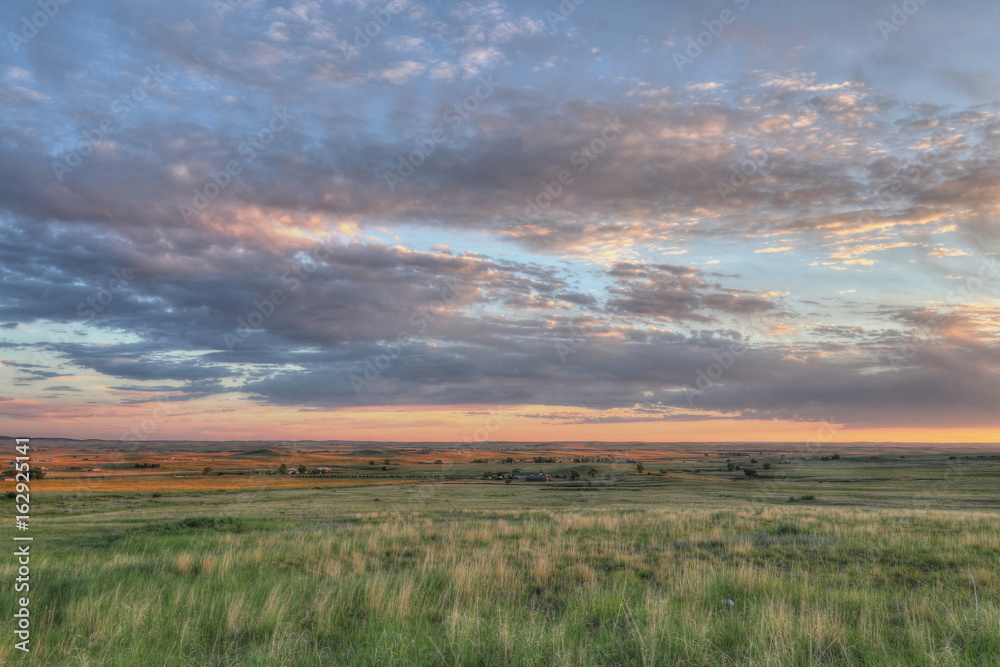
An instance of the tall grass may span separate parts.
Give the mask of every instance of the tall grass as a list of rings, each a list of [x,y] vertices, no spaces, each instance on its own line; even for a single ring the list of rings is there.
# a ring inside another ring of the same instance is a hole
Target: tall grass
[[[262,530],[241,522],[175,522],[113,534],[86,550],[50,543],[33,559],[33,651],[26,663],[44,665],[711,665],[1000,665],[1000,533],[996,514],[884,510],[876,512],[795,506],[751,509],[462,512],[435,518],[393,512],[360,514],[336,528],[323,530]],[[14,661],[13,640],[0,644],[0,661]],[[0,580],[12,581],[14,568],[8,559],[0,568]],[[0,600],[2,614],[13,613],[13,593]]]

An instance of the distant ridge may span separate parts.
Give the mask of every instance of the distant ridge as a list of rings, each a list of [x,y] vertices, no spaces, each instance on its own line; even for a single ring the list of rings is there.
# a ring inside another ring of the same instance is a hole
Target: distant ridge
[[[262,448],[244,452],[239,452],[228,455],[234,457],[245,457],[249,456],[268,457],[285,457],[289,455],[289,452],[283,450],[268,448]]]

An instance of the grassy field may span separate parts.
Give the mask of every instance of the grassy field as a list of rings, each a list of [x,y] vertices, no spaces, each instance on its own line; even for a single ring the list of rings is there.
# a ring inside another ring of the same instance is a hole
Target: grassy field
[[[0,646],[0,663],[53,665],[1000,665],[1000,452],[986,447],[964,451],[857,447],[834,462],[777,450],[742,457],[697,450],[642,448],[619,451],[613,457],[639,459],[651,476],[622,461],[482,464],[451,452],[419,455],[380,449],[392,460],[385,471],[347,454],[314,453],[340,465],[338,477],[295,479],[238,475],[173,477],[177,470],[108,474],[100,481],[55,470],[32,488],[32,654],[24,656],[10,638]],[[545,470],[558,476],[551,484],[480,482],[482,472],[514,468]],[[14,609],[15,561],[0,562],[0,611],[9,619]],[[213,453],[216,466],[229,460],[235,472],[253,460]],[[728,466],[733,463],[759,471],[753,480]],[[497,450],[486,456],[535,457],[531,454]],[[547,452],[570,459],[583,454],[550,448]],[[122,463],[121,456],[105,454],[103,465]]]

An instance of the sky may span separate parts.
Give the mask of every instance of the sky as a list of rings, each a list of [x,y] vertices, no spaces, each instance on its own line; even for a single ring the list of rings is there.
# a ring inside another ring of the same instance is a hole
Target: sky
[[[186,0],[15,0],[0,8],[0,432],[12,436],[142,440],[631,441],[827,441],[1000,442],[1000,5],[990,0],[805,2],[742,0],[610,3],[605,0],[505,2]]]

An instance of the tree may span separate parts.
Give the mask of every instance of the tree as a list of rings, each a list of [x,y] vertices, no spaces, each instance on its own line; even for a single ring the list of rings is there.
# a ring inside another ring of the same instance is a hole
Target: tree
[[[386,466],[390,465],[390,460],[387,458],[385,458],[383,462],[384,466]]]
[[[375,465],[375,461],[374,460],[370,460],[368,463],[368,465],[373,466]]]
[[[758,471],[754,469],[746,469],[745,468],[744,473],[748,478],[756,477],[758,475]]]
[[[509,485],[510,484],[512,483],[512,479],[511,477],[507,477],[506,479],[505,477],[504,483]]]
[[[638,474],[642,474],[645,472],[645,468],[643,464],[641,463],[637,463],[636,468],[636,470]]]
[[[580,478],[580,474],[576,469],[570,471],[570,479],[572,480],[576,480]]]
[[[202,471],[202,475],[206,475],[210,474],[213,470],[211,467],[206,466]]]
[[[669,474],[669,469],[665,468],[659,468],[659,473],[664,476],[665,476]],[[694,472],[698,472],[697,468]]]
[[[597,475],[599,471],[595,468],[590,468],[588,471],[588,475],[593,478]]]
[[[769,462],[765,462],[762,467],[766,470],[770,470],[772,466],[773,465]]]
[[[286,474],[287,470],[287,466],[283,463],[281,463],[278,468],[277,472],[279,473],[277,474]]]

